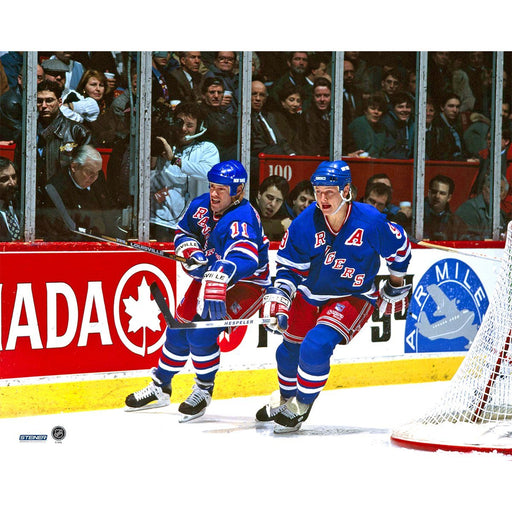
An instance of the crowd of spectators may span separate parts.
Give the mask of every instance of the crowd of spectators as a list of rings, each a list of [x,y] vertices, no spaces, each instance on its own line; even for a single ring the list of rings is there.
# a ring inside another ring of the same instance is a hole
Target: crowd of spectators
[[[239,133],[240,98],[238,53],[233,51],[206,52],[192,51],[153,51],[152,56],[151,214],[152,238],[171,241],[174,227],[192,198],[207,190],[206,173],[218,161],[236,158]],[[44,186],[56,173],[71,173],[70,164],[78,148],[85,144],[112,149],[106,176],[101,172],[112,205],[119,210],[133,208],[134,200],[130,185],[130,121],[137,85],[136,65],[130,52],[40,52],[38,56],[37,201],[45,208]],[[257,209],[266,195],[259,172],[258,154],[329,156],[331,140],[331,109],[333,65],[331,52],[254,52],[251,91],[251,200]],[[407,160],[414,157],[415,52],[345,52],[343,75],[343,154],[349,157],[382,158]],[[439,52],[429,52],[427,87],[427,108],[426,157],[430,160],[479,162],[479,171],[468,200],[484,197],[490,170],[488,149],[492,102],[490,52]],[[0,56],[0,141],[12,142],[21,148],[22,97],[23,85],[21,52],[3,52]],[[506,183],[512,179],[508,172],[510,140],[510,92],[505,70],[503,116],[503,171]],[[282,196],[276,226],[286,225],[282,220],[290,217],[293,207],[285,187],[277,187]],[[512,194],[506,190],[502,203],[505,222],[512,217]],[[13,168],[20,169],[18,148]],[[279,239],[279,229],[273,230],[272,238]]]

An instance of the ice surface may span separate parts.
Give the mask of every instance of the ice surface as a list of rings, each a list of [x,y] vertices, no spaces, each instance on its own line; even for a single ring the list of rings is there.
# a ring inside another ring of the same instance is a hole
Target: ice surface
[[[503,498],[503,491],[510,488],[512,473],[512,457],[494,453],[423,452],[391,445],[390,434],[392,429],[422,414],[442,392],[447,383],[429,383],[323,391],[302,430],[294,434],[274,435],[271,424],[255,423],[254,414],[265,401],[264,397],[213,400],[205,416],[190,423],[179,424],[176,402],[164,408],[126,414],[123,409],[0,420],[0,508],[5,512],[44,511],[62,512],[145,511],[159,510],[180,511],[270,511],[293,510],[321,512],[334,510],[367,511],[469,511],[487,508]],[[48,434],[48,441],[18,441],[21,434]],[[51,438],[50,431],[57,425],[65,428],[66,436],[60,443]]]

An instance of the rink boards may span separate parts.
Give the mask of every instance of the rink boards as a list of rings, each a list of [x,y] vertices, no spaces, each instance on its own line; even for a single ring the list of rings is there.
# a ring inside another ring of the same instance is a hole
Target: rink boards
[[[172,260],[136,250],[114,250],[103,244],[61,244],[51,247],[4,244],[0,253],[0,417],[7,417],[123,407],[125,395],[147,384],[148,369],[157,365],[160,350],[165,338],[165,325],[149,294],[149,285],[155,280],[167,296],[172,311],[188,285],[188,279]],[[363,386],[447,380],[454,374],[475,334],[491,299],[499,261],[472,256],[476,254],[492,258],[501,257],[503,244],[498,242],[459,245],[457,253],[421,248],[414,249],[407,280],[415,286],[408,314],[382,319],[376,313],[350,345],[337,347],[331,362],[332,368],[326,389]],[[220,336],[219,342],[223,352],[215,393],[217,399],[268,394],[276,388],[275,351],[281,338],[251,325]],[[183,373],[175,378],[172,401],[178,402],[188,395],[192,381],[191,366],[189,362]],[[384,263],[379,271],[379,280],[387,275]],[[271,250],[272,272],[277,243]]]

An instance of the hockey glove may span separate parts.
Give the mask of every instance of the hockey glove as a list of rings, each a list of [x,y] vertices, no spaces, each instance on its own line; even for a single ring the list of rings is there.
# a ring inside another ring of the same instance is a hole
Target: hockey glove
[[[268,331],[273,333],[280,334],[287,329],[288,325],[289,310],[291,305],[291,299],[289,294],[284,288],[268,287],[263,298],[262,316],[265,317],[276,318],[277,322],[276,327],[268,326],[264,326]]]
[[[207,267],[208,262],[205,255],[197,241],[190,239],[178,245],[175,250],[176,255],[190,260],[194,263],[182,263],[184,270],[192,277],[196,279],[202,279],[204,273]]]
[[[380,287],[380,295],[377,300],[377,305],[379,309],[379,314],[382,315],[388,316],[394,313],[403,311],[407,309],[409,302],[409,294],[412,287],[411,284],[398,287],[394,287],[388,280]]]
[[[205,272],[203,277],[200,291],[198,297],[197,313],[205,320],[208,316],[212,320],[219,320],[225,317],[227,312],[226,305],[226,295],[228,283],[236,270],[236,266],[231,262],[224,260],[217,260],[209,270]]]

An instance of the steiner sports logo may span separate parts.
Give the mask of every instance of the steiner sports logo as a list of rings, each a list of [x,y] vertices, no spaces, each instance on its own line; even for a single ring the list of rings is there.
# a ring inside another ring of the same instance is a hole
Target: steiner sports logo
[[[483,285],[476,273],[467,264],[460,260],[448,258],[439,261],[432,265],[422,277],[415,288],[409,306],[405,330],[405,353],[464,351],[468,349],[476,334],[489,305],[489,301]]]
[[[118,335],[123,344],[132,352],[143,357],[153,353],[160,349],[164,343],[166,335],[166,329],[162,329],[159,316],[160,310],[151,295],[150,286],[155,277],[163,286],[169,299],[169,310],[174,311],[174,296],[171,284],[164,272],[154,265],[144,263],[133,266],[125,273],[120,280],[115,293],[113,308],[114,308],[114,319]],[[137,334],[137,342],[133,337]]]

